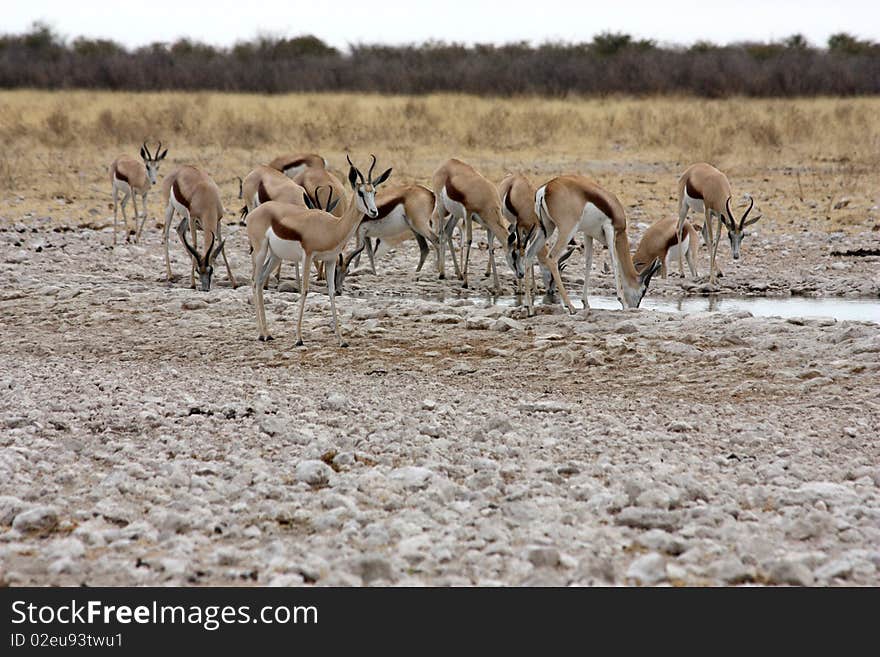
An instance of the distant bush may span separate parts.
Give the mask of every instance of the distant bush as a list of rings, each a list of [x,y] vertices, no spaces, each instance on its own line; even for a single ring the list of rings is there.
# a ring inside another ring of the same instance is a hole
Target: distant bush
[[[781,41],[718,46],[702,40],[689,48],[665,47],[621,33],[601,33],[588,43],[531,45],[522,42],[499,45],[465,45],[434,42],[405,46],[357,45],[344,54],[313,36],[278,38],[263,36],[224,49],[186,39],[129,50],[110,40],[78,38],[68,43],[44,24],[35,24],[27,34],[0,36],[0,88],[75,88],[125,90],[209,90],[270,93],[314,91],[345,91],[410,94],[453,91],[484,95],[532,94],[536,95],[683,94],[707,97],[750,96],[860,95],[880,93],[880,45],[843,33],[831,36],[825,49],[814,48],[798,33]]]

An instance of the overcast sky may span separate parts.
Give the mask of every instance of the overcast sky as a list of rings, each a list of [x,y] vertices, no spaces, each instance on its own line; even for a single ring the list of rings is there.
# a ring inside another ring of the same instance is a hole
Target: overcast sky
[[[187,37],[217,45],[228,45],[263,32],[285,37],[310,33],[342,49],[350,43],[416,43],[431,39],[471,43],[527,40],[537,44],[546,40],[588,41],[599,31],[620,31],[666,43],[688,44],[704,39],[723,44],[736,41],[778,39],[800,31],[815,45],[824,45],[829,35],[841,31],[880,41],[880,0],[741,0],[690,2],[679,0],[622,0],[600,3],[583,1],[573,2],[445,0],[426,2],[415,0],[338,0],[305,2],[286,0],[217,0],[197,3],[178,0],[147,0],[120,2],[85,0],[16,0],[3,3],[0,32],[22,32],[35,20],[44,20],[65,36],[109,37],[130,46]]]

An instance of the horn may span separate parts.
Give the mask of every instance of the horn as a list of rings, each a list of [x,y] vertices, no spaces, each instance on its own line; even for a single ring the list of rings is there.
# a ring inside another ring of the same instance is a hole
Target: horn
[[[211,236],[211,243],[205,251],[204,260],[204,264],[206,265],[210,264],[211,257],[211,253],[215,242],[215,235],[212,231]]]
[[[315,187],[313,200],[315,205],[315,209],[321,210],[320,195],[320,190],[324,187],[322,186]]]
[[[349,155],[347,153],[346,158],[351,167],[354,168],[362,184],[365,184],[364,176],[363,175],[359,169],[355,166],[351,160]]]
[[[183,242],[185,247],[189,252],[194,259],[198,262],[202,261],[198,253],[194,247],[189,243],[186,237],[186,229],[182,230],[179,230],[179,234]]]
[[[726,204],[726,209],[730,223],[729,228],[735,229],[736,225],[736,222],[732,213],[730,206],[730,196],[727,197]]]
[[[152,159],[157,159],[161,151],[162,146],[162,142],[158,140],[158,145],[154,155],[153,154]]]
[[[327,202],[324,209],[325,211],[330,212],[330,206],[331,208],[333,190],[332,186],[328,186],[328,192],[329,190]]]
[[[372,162],[369,169],[367,177],[368,181],[372,184],[372,173],[377,161],[375,155],[371,153]]]
[[[148,158],[148,159],[152,159],[150,155],[149,149],[148,149],[146,141],[144,141],[142,147],[143,150],[146,151]]]
[[[743,216],[742,216],[739,229],[742,230],[744,227],[746,218],[752,209],[754,205],[754,200],[749,194],[748,197],[750,201],[749,206]]]

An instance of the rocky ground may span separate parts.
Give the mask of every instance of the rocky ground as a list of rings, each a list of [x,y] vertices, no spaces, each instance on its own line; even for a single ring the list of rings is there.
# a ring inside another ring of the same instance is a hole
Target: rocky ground
[[[259,344],[248,284],[232,290],[221,265],[211,293],[194,292],[182,276],[171,288],[162,281],[163,258],[157,230],[151,225],[143,243],[110,249],[108,230],[55,231],[36,219],[3,225],[0,240],[0,582],[11,585],[236,584],[317,585],[880,584],[880,324],[809,318],[777,319],[738,314],[595,310],[571,318],[550,304],[528,319],[521,307],[493,304],[480,289],[467,299],[452,281],[438,282],[430,259],[420,280],[414,279],[414,243],[380,261],[380,276],[356,272],[339,304],[349,349],[338,349],[329,326],[329,306],[320,284],[309,298],[304,326],[306,349],[294,349],[296,292],[267,291],[267,317],[276,341]],[[879,249],[877,234],[759,233],[745,242],[744,259],[735,265],[724,248],[725,293],[879,296],[878,256],[845,254]],[[232,266],[245,284],[250,270],[242,227],[229,227]],[[672,276],[653,285],[649,295],[682,295],[682,280]],[[612,293],[598,256],[592,280],[596,294]],[[580,257],[566,272],[574,298],[579,296]],[[184,253],[174,240],[175,271],[185,272]],[[485,268],[485,252],[479,252],[472,272]],[[702,284],[685,283],[686,292],[699,294]]]

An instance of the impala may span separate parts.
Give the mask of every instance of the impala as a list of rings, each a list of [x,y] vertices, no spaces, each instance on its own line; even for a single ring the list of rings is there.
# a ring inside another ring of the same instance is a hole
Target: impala
[[[450,235],[459,221],[464,221],[464,257],[460,273],[464,288],[468,288],[468,267],[472,241],[472,224],[474,220],[488,231],[489,266],[493,275],[495,290],[501,290],[494,258],[494,238],[498,239],[504,246],[506,260],[517,279],[523,278],[525,265],[516,249],[517,238],[515,229],[502,214],[501,203],[497,188],[472,167],[457,159],[450,159],[438,168],[433,177],[433,188],[435,196],[435,203],[432,220],[438,228],[440,279],[445,278],[445,245],[448,241],[443,234]],[[446,220],[446,215],[451,215],[451,219]]]
[[[284,260],[304,262],[297,325],[297,346],[302,346],[302,320],[309,286],[310,270],[313,260],[331,264],[326,269],[329,296],[335,331],[340,347],[346,346],[339,327],[335,303],[335,285],[337,269],[341,269],[342,251],[364,217],[376,218],[378,214],[375,202],[376,188],[387,180],[392,170],[388,169],[375,180],[370,175],[365,179],[360,170],[348,159],[350,167],[348,179],[354,191],[343,215],[338,218],[328,212],[316,209],[305,209],[295,206],[271,201],[256,208],[251,217],[263,222],[263,215],[267,215],[268,230],[256,260],[262,263],[258,276],[254,279],[254,297],[260,340],[265,341],[272,339],[267,330],[263,298],[263,287],[268,277],[277,265]],[[375,155],[372,162],[370,173],[375,165]]]
[[[710,284],[714,285],[716,272],[715,264],[722,224],[727,228],[733,259],[739,259],[742,240],[745,235],[744,228],[758,221],[762,215],[746,220],[754,205],[754,200],[749,196],[749,205],[738,224],[730,208],[731,192],[730,184],[725,174],[707,163],[696,163],[687,168],[678,180],[679,202],[679,217],[676,230],[677,237],[681,242],[684,222],[690,210],[704,212],[705,222],[703,229],[710,255]],[[684,275],[681,252],[678,256],[680,274]],[[713,231],[712,217],[717,219],[717,223]]]
[[[167,148],[161,152],[161,141],[157,147],[155,153],[151,154],[145,141],[140,150],[140,155],[143,162],[131,157],[124,155],[117,157],[111,165],[110,170],[114,208],[114,234],[113,245],[117,243],[118,208],[121,205],[127,242],[129,239],[128,222],[126,214],[126,206],[130,196],[134,206],[136,232],[135,242],[139,241],[142,230],[147,217],[147,195],[152,185],[156,184],[159,166],[161,162],[167,155]],[[137,222],[138,212],[136,197],[139,193],[142,199],[143,215],[139,226]],[[118,197],[120,192],[124,195],[120,204]]]
[[[553,179],[536,191],[535,212],[541,219],[542,230],[529,249],[528,257],[536,255],[543,265],[549,269],[565,304],[572,315],[576,311],[560,278],[558,262],[563,250],[579,229],[583,234],[586,265],[582,298],[585,312],[588,308],[588,286],[593,254],[592,244],[594,239],[608,247],[614,275],[617,297],[624,308],[637,308],[646,292],[651,278],[660,266],[660,260],[656,259],[640,273],[636,270],[630,254],[625,212],[617,197],[600,187],[594,180],[581,176],[562,176]],[[556,229],[560,234],[549,252],[545,249],[547,237]]]
[[[192,257],[191,286],[195,289],[195,272],[198,271],[202,291],[210,291],[215,259],[222,253],[232,287],[237,286],[225,252],[225,242],[221,235],[222,219],[224,211],[218,187],[207,173],[193,166],[181,166],[165,178],[162,186],[163,196],[167,201],[165,216],[164,239],[166,270],[166,280],[172,281],[168,243],[171,222],[176,211],[183,219],[176,229],[185,247]],[[197,228],[205,232],[205,250],[200,254],[197,248]],[[186,238],[187,227],[192,232],[192,245]]]

